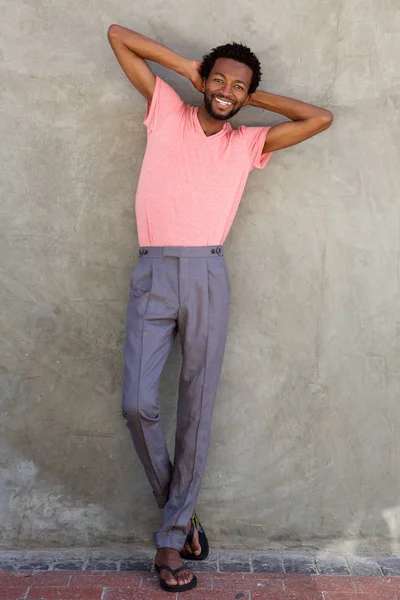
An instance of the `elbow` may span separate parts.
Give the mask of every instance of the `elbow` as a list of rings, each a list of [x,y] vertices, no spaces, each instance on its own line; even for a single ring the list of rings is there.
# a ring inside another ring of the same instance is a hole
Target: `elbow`
[[[107,36],[109,40],[116,37],[117,34],[119,29],[119,26],[115,24],[112,24],[108,29]]]
[[[331,111],[327,110],[324,109],[323,113],[321,116],[321,122],[324,130],[327,129],[332,125],[333,121],[333,114]]]
[[[313,135],[323,132],[331,126],[333,122],[333,114],[328,110],[321,108],[315,113],[313,117],[309,119],[310,130],[314,133],[310,134]]]

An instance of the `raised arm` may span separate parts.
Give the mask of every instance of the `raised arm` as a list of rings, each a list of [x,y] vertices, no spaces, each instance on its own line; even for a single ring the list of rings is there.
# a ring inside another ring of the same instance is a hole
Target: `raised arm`
[[[195,62],[183,57],[159,43],[134,31],[118,25],[112,24],[108,30],[108,39],[119,63],[130,81],[147,100],[151,102],[155,86],[155,75],[145,60],[151,60],[175,71],[184,76],[188,77],[197,90],[201,88],[201,79]]]
[[[257,91],[249,97],[247,104],[269,110],[284,115],[293,121],[291,122],[285,122],[272,127],[268,132],[264,146],[263,151],[265,153],[292,146],[305,140],[329,128],[333,121],[333,115],[329,110],[323,109],[301,101],[261,91]]]

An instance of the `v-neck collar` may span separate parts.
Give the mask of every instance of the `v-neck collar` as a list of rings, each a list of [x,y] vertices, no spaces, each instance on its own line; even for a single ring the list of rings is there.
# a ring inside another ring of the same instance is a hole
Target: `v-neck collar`
[[[226,134],[229,129],[232,129],[230,124],[226,121],[223,126],[221,130],[220,130],[214,134],[207,136],[204,131],[199,120],[198,113],[199,107],[194,107],[193,113],[193,117],[195,129],[201,133],[205,139],[214,139],[221,136]]]

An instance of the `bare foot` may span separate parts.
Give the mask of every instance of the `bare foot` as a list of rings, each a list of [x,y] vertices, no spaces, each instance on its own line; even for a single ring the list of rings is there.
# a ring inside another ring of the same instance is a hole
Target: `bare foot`
[[[157,566],[166,565],[172,568],[173,570],[181,566],[183,563],[177,550],[170,548],[161,548],[156,551],[155,563]],[[175,578],[168,570],[161,570],[160,577],[169,585],[183,585],[188,583],[193,579],[193,575],[188,568],[179,572]]]
[[[197,529],[195,527],[193,537],[191,544],[185,544],[182,550],[183,553],[188,554],[193,554],[197,556],[201,553],[201,546],[199,542],[199,537]],[[190,529],[191,525],[191,521],[189,521],[188,528],[188,532]]]

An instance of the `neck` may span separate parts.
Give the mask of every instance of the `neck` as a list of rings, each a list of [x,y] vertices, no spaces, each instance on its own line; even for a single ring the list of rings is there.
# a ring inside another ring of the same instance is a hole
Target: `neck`
[[[206,136],[210,136],[215,134],[219,132],[223,127],[226,121],[215,119],[209,114],[205,107],[204,101],[198,111],[198,118],[201,126]]]

